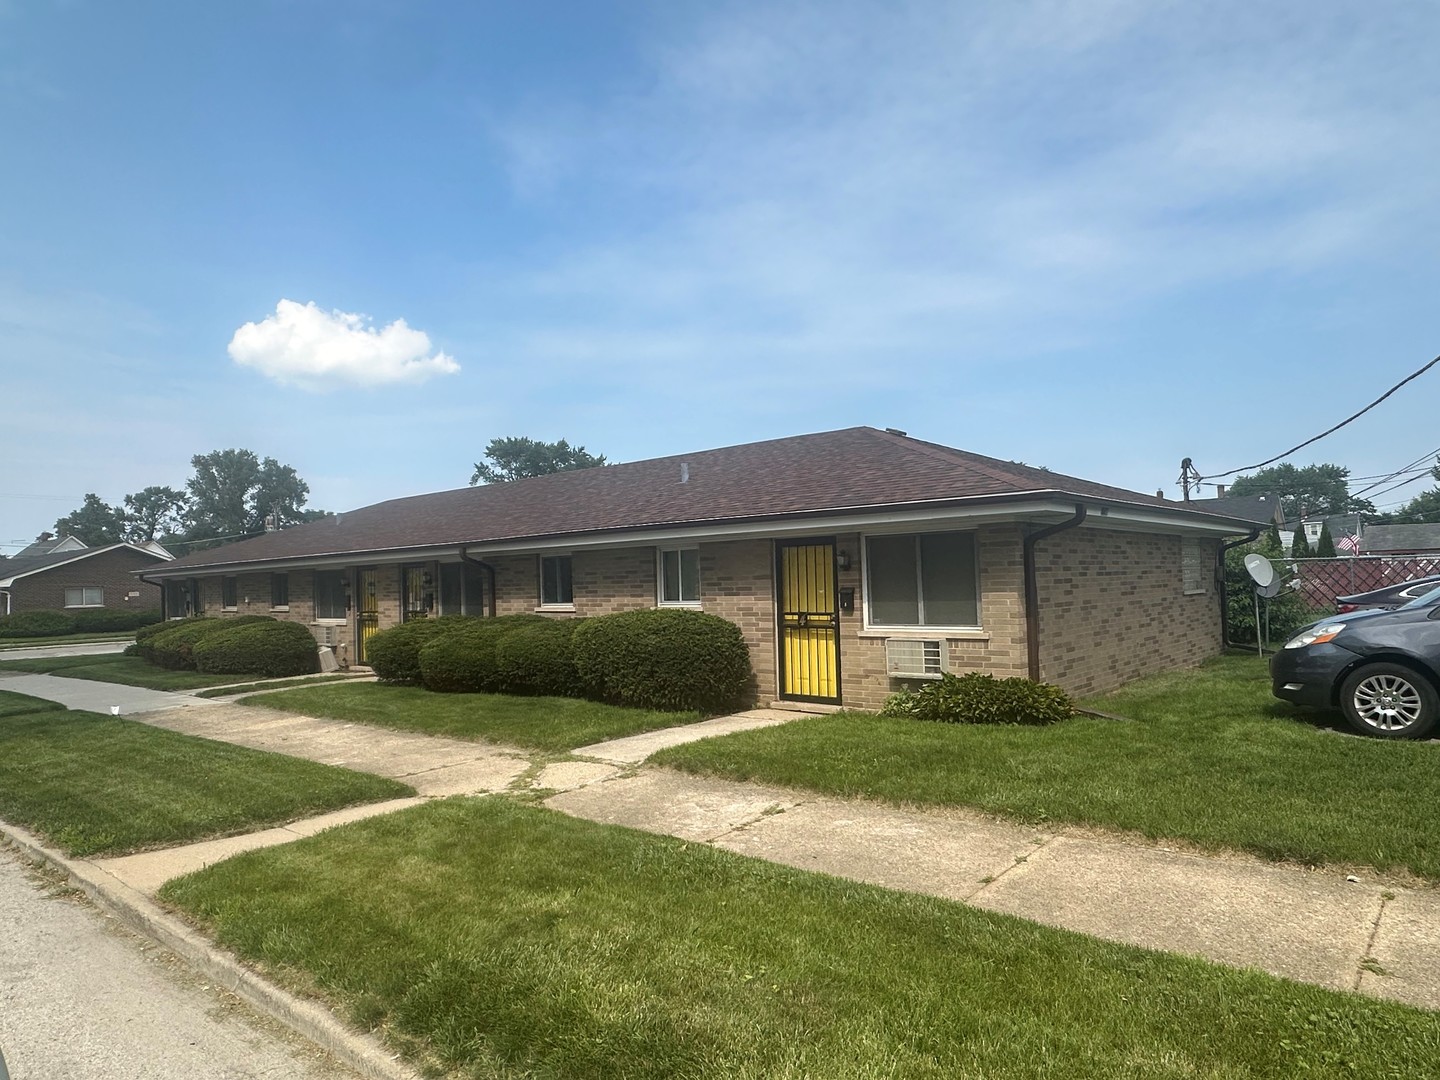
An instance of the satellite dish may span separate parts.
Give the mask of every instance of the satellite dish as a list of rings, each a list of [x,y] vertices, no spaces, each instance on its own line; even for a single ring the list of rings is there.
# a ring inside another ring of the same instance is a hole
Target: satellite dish
[[[1258,553],[1246,554],[1244,561],[1245,568],[1256,585],[1262,590],[1276,582],[1276,576],[1273,566],[1266,557]],[[1274,595],[1273,592],[1264,595]]]
[[[1272,598],[1284,589],[1284,582],[1277,577],[1273,577],[1269,584],[1261,586],[1257,586],[1256,592],[1263,598]]]

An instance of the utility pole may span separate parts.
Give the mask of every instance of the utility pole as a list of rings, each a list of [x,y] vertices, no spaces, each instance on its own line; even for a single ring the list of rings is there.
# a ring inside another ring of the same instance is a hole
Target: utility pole
[[[1194,466],[1191,457],[1184,457],[1181,463],[1181,474],[1177,481],[1182,488],[1184,502],[1190,502],[1192,488],[1198,491],[1201,483],[1201,476]]]

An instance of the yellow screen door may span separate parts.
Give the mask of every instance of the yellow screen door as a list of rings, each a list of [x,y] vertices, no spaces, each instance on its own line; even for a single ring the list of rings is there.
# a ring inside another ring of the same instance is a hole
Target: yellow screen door
[[[356,570],[357,619],[358,663],[363,664],[367,663],[366,651],[369,640],[379,630],[378,613],[377,571],[373,568]]]
[[[797,541],[777,543],[777,564],[781,681],[781,698],[838,704],[840,697],[840,676],[835,567],[835,548],[832,542]]]

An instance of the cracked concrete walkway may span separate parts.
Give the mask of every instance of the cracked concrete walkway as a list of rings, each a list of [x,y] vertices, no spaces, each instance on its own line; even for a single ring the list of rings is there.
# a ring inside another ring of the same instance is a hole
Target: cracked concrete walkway
[[[525,751],[228,704],[211,704],[135,717],[157,726],[402,779],[426,797],[505,791],[523,778],[531,788],[557,790],[544,805],[576,817],[668,835],[799,868],[956,901],[1111,940],[1193,956],[1315,984],[1440,1009],[1440,890],[1386,882],[1373,873],[1350,879],[1332,870],[1312,871],[1238,855],[1200,855],[1080,829],[1034,828],[959,809],[915,809],[827,797],[757,784],[696,777],[633,764],[655,749],[733,728],[781,722],[792,717],[767,710],[582,748],[594,760],[554,762],[537,771]],[[149,893],[173,875],[250,848],[293,840],[340,821],[401,808],[419,800],[399,800],[240,837],[100,863],[107,872]]]

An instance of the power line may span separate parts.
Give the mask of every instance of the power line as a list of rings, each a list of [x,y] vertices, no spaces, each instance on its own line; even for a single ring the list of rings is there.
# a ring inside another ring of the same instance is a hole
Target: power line
[[[1352,422],[1386,400],[1402,387],[1440,363],[1440,356],[1436,356],[1422,367],[1403,379],[1362,409],[1317,435],[1271,458],[1257,464],[1245,466],[1209,475],[1202,479],[1212,479],[1263,468],[1287,457],[1299,450],[1320,440]]]
[[[1381,478],[1367,487],[1351,493],[1351,497],[1356,497],[1404,474],[1422,462],[1433,458],[1440,454],[1440,447],[1425,454],[1390,474]],[[1432,470],[1428,468],[1420,470],[1405,483],[1428,474]]]

